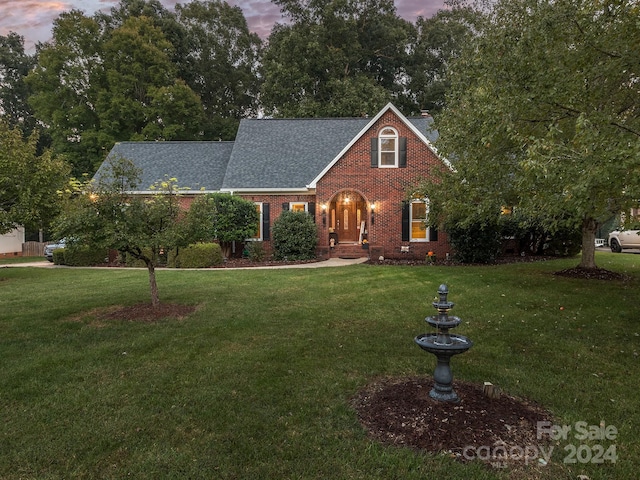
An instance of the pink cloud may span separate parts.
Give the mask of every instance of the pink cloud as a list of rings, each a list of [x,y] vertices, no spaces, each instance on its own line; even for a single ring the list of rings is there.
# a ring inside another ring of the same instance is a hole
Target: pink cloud
[[[395,1],[398,15],[407,20],[413,22],[420,16],[426,18],[433,16],[439,10],[444,9],[444,0],[431,0],[427,1],[421,0],[404,0],[400,1]]]
[[[7,35],[11,30],[25,37],[25,46],[29,52],[33,50],[35,43],[50,40],[53,22],[62,12],[77,9],[84,11],[89,17],[99,10],[106,11],[118,4],[120,0],[0,0],[0,35]],[[250,29],[264,39],[268,37],[274,24],[283,20],[278,6],[268,0],[226,0],[232,5],[241,7],[247,20]],[[418,16],[430,17],[443,7],[444,0],[396,0],[397,14],[408,21],[415,22]],[[173,9],[176,3],[188,3],[188,0],[160,0],[167,8]]]
[[[250,29],[264,39],[268,37],[274,24],[283,20],[278,6],[267,0],[254,0],[249,2],[241,0],[228,0],[228,3],[233,6],[238,6],[242,9]]]

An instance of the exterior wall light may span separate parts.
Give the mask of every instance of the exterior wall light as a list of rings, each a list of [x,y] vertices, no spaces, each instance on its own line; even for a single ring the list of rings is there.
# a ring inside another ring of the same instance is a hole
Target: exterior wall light
[[[324,202],[321,206],[322,212],[322,221],[323,225],[326,225],[326,216],[327,206]]]
[[[373,225],[375,221],[375,210],[376,206],[375,202],[372,202],[370,206],[371,214],[371,224]]]

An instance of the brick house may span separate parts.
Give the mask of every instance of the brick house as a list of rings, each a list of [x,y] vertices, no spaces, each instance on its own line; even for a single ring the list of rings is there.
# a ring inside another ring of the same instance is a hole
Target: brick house
[[[184,198],[211,192],[227,192],[253,201],[260,213],[260,228],[254,240],[261,240],[270,249],[270,226],[283,210],[304,210],[313,216],[318,227],[318,255],[323,256],[362,256],[423,259],[429,250],[442,258],[451,251],[445,233],[424,226],[429,203],[424,199],[407,202],[406,190],[420,179],[431,176],[435,170],[449,167],[436,153],[431,143],[438,137],[429,116],[407,118],[390,103],[372,118],[243,119],[234,142],[124,142],[116,144],[109,155],[123,157],[133,161],[142,171],[141,185],[150,185],[166,176],[176,178],[180,187],[188,187]],[[135,193],[150,193],[142,188]]]

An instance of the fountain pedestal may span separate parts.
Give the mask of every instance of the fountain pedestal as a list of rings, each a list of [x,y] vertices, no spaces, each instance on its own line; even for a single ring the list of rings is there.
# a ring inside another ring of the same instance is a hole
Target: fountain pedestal
[[[453,376],[450,365],[450,361],[452,356],[465,352],[474,345],[469,339],[461,335],[450,334],[449,330],[459,325],[462,321],[457,317],[448,315],[449,310],[453,307],[453,303],[447,301],[448,289],[443,283],[438,289],[439,301],[432,304],[438,311],[438,315],[426,317],[425,321],[437,329],[437,333],[429,333],[418,335],[414,340],[420,348],[436,356],[437,362],[434,374],[434,386],[429,395],[436,400],[450,402],[458,402],[459,399],[452,386]]]

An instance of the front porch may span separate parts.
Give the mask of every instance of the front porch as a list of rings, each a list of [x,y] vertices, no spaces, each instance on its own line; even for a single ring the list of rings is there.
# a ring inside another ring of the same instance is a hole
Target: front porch
[[[330,248],[329,249],[329,258],[369,258],[369,248],[365,248],[361,245],[356,243],[339,243]]]

